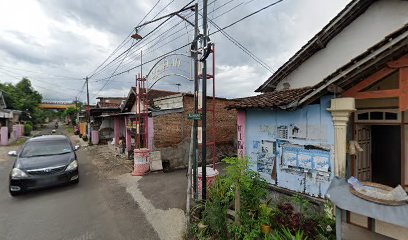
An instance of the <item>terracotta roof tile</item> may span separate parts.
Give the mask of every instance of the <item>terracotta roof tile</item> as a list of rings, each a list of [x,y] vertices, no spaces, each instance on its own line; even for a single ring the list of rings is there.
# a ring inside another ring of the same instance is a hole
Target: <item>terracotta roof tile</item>
[[[274,108],[284,106],[286,106],[291,103],[298,100],[303,96],[308,93],[311,89],[310,87],[301,88],[284,90],[279,91],[269,92],[255,96],[243,98],[235,99],[235,103],[232,104],[226,107],[232,109],[261,108]]]
[[[120,108],[120,104],[118,103],[102,102],[98,102],[98,107],[101,108]]]

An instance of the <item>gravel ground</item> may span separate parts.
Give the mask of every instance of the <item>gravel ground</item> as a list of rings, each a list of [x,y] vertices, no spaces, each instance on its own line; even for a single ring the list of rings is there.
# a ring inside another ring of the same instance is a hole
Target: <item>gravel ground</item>
[[[173,240],[183,239],[185,234],[185,224],[186,222],[184,210],[185,204],[185,190],[186,186],[185,171],[178,171],[170,174],[162,173],[151,173],[145,176],[133,176],[130,174],[133,169],[133,162],[120,155],[114,153],[111,148],[105,145],[96,145],[97,146],[82,147],[87,150],[92,158],[92,162],[99,170],[98,175],[103,178],[107,178],[118,182],[134,200],[144,214],[146,219],[157,233],[160,239],[167,240]]]

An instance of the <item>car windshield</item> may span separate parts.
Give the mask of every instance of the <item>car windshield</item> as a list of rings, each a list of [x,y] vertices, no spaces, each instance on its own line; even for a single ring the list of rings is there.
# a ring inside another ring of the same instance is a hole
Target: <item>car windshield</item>
[[[72,149],[70,145],[67,141],[63,140],[53,140],[51,141],[36,141],[28,142],[24,147],[20,156],[23,157],[48,156],[47,155],[63,154],[67,153],[72,152]]]

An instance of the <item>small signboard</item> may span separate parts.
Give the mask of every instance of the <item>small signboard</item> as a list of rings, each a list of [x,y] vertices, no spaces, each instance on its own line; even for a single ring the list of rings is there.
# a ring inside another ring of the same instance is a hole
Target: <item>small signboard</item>
[[[189,113],[187,117],[188,119],[193,120],[201,120],[201,114],[199,113],[195,114]]]

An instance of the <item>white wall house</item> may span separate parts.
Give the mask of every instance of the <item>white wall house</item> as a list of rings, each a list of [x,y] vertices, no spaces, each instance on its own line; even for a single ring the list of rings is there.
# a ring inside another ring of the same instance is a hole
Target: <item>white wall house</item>
[[[240,99],[230,107],[238,110],[238,153],[242,156],[249,156],[253,163],[252,168],[260,173],[271,185],[273,189],[287,193],[299,193],[319,198],[328,198],[334,202],[338,208],[338,217],[343,223],[338,225],[338,238],[342,239],[342,226],[357,232],[366,239],[388,236],[397,239],[408,239],[408,222],[400,220],[408,215],[408,206],[387,207],[361,199],[351,194],[345,181],[349,176],[355,176],[361,181],[374,182],[392,187],[399,185],[408,191],[408,8],[408,1],[396,0],[353,0],[330,22],[255,91],[263,93],[257,96]],[[349,147],[352,143],[359,146],[361,150],[351,151]],[[344,193],[340,198],[335,194],[338,189],[343,189]]]

